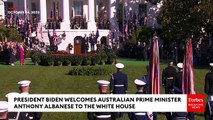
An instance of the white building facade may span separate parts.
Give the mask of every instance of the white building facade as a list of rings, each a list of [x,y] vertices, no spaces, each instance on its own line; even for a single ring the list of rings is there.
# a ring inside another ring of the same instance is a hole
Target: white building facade
[[[0,1],[0,14],[4,19],[10,10],[17,11],[22,11],[28,14],[28,19],[32,20],[36,17],[38,22],[37,32],[37,36],[39,40],[45,42],[48,46],[49,42],[48,35],[48,30],[52,34],[53,29],[54,28],[50,27],[49,21],[56,19],[61,19],[59,26],[55,30],[58,36],[62,35],[65,30],[66,37],[58,45],[58,50],[66,50],[68,44],[70,43],[75,47],[70,53],[79,53],[74,49],[80,41],[75,42],[75,38],[79,36],[83,37],[86,33],[88,37],[92,31],[96,32],[97,28],[98,28],[99,34],[98,41],[103,38],[108,42],[108,36],[110,32],[114,32],[117,36],[121,32],[118,28],[118,13],[122,14],[126,17],[123,19],[127,19],[135,14],[137,18],[146,16],[147,21],[147,25],[154,28],[159,26],[156,21],[156,17],[159,13],[162,6],[162,2],[158,3],[157,5],[153,5],[145,0],[8,0]],[[97,21],[104,24],[111,23],[107,26],[99,28],[97,25]],[[123,6],[122,10],[119,10],[119,6]],[[78,25],[83,23],[83,26]],[[4,8],[1,8],[3,4]],[[104,21],[100,22],[100,19]]]

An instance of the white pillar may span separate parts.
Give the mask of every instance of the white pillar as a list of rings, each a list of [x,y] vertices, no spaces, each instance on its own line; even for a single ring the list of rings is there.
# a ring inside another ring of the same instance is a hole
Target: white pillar
[[[110,17],[111,27],[113,30],[116,26],[117,24],[116,20],[117,22],[116,18],[117,20],[116,15],[116,0],[110,0],[110,6],[109,4],[110,9],[109,7],[110,11]]]
[[[2,15],[2,19],[5,19],[5,13],[4,6],[4,2],[2,1],[0,1],[0,15]],[[0,19],[1,19],[1,18],[0,17]]]
[[[95,31],[96,29],[95,16],[95,2],[94,1],[96,0],[88,0],[88,10],[89,8],[88,13],[89,17],[88,24],[88,29],[91,30]]]
[[[61,29],[65,30],[69,30],[70,28],[70,20],[69,7],[69,0],[63,0],[63,20],[61,24]]]
[[[40,23],[45,24],[46,24],[47,20],[47,12],[46,8],[47,8],[46,4],[46,0],[40,0]]]
[[[24,0],[24,11],[26,15],[27,13],[27,2],[28,1]]]

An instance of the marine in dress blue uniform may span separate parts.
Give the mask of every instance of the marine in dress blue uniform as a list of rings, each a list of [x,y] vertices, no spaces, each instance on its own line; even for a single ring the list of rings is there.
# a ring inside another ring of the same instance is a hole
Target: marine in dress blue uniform
[[[106,112],[90,112],[87,114],[87,118],[90,120],[116,120],[116,113]],[[110,83],[109,81],[103,80],[99,80],[97,81],[99,85],[99,90],[100,94],[108,94],[108,86]]]
[[[152,113],[146,112],[131,112],[127,114],[129,115],[128,116],[130,120],[152,120],[153,118],[153,113],[151,112]],[[147,82],[146,79],[145,80],[143,76],[142,78],[139,78],[134,81],[135,85],[136,83],[137,90],[136,94],[145,94],[145,90],[144,92],[146,85]]]
[[[206,104],[205,111],[205,120],[213,120],[213,97],[212,92],[213,94],[212,90],[213,92],[212,84],[211,84],[213,80],[213,63],[210,63],[211,68],[211,72],[207,73],[205,79],[205,92],[208,96],[209,94],[208,99],[208,100]]]
[[[124,66],[122,63],[118,63],[116,64],[117,72],[111,75],[110,84],[110,92],[114,94],[127,94],[128,84],[128,78],[127,74],[122,73],[122,68],[123,70]],[[119,118],[123,117],[123,112],[118,112],[117,114],[117,118]]]
[[[30,87],[31,81],[27,80],[23,80],[18,82],[20,93],[21,94],[27,94],[25,95],[29,94]],[[24,116],[28,116],[30,120],[40,120],[42,116],[42,112],[25,112],[27,113],[23,112],[20,112],[19,118],[20,117],[22,117],[22,114]],[[19,119],[21,120],[23,119]],[[23,120],[25,120],[24,118]]]
[[[213,96],[209,97],[207,104],[206,102],[205,113],[205,120],[213,120]]]

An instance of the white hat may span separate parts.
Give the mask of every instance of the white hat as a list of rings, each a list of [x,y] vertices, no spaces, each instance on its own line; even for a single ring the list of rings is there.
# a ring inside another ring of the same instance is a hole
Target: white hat
[[[117,63],[116,66],[116,68],[120,68],[120,69],[124,68],[124,64],[120,63]]]
[[[143,78],[137,78],[139,79],[135,79],[134,83],[137,85],[141,86],[146,85],[146,80]]]
[[[5,95],[6,99],[7,98],[11,95],[18,95],[20,93],[16,92],[11,92]]]
[[[107,86],[111,83],[109,81],[103,80],[99,80],[96,82],[100,85],[98,86]]]
[[[213,63],[208,64],[212,67],[213,67]]]
[[[8,102],[6,101],[0,101],[0,113],[3,112],[9,111],[8,110]]]
[[[23,81],[19,81],[18,84],[21,88],[22,87],[29,86],[31,82],[32,81],[26,80],[21,80]]]
[[[178,62],[177,67],[182,69],[183,67],[183,63],[179,63]]]

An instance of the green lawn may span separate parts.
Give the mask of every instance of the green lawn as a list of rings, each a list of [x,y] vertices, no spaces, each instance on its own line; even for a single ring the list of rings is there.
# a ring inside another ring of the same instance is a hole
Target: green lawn
[[[28,79],[32,81],[31,89],[31,93],[36,94],[94,94],[98,93],[97,84],[97,79],[105,79],[109,81],[110,75],[102,76],[73,76],[67,75],[68,71],[75,66],[66,67],[66,66],[61,67],[53,66],[55,67],[43,66],[34,66],[30,61],[26,61],[27,65],[23,66],[19,66],[17,61],[16,66],[0,65],[0,77],[1,75],[0,83],[1,87],[0,92],[0,100],[4,100],[4,96],[9,92],[18,91],[17,81],[24,79]],[[128,74],[129,84],[129,93],[135,94],[136,89],[134,83],[133,84],[134,79],[142,76],[146,74],[145,67],[148,63],[147,61],[145,62],[141,61],[137,61],[130,59],[120,59],[117,61],[125,64],[124,72]],[[86,113],[70,113],[44,113],[42,119],[43,120],[86,120]],[[197,68],[194,70],[195,74],[195,79],[196,93],[203,93],[204,87],[204,79],[205,75],[208,71],[207,68]],[[112,71],[112,73],[116,71],[114,65],[106,65],[103,67],[106,67]],[[158,120],[166,120],[164,113],[158,113]],[[196,113],[196,120],[200,119],[200,120],[204,119],[203,113]],[[163,62],[161,65],[161,70],[167,65]],[[122,120],[129,120],[126,113],[125,116]],[[161,86],[161,93],[164,93],[164,90]]]

